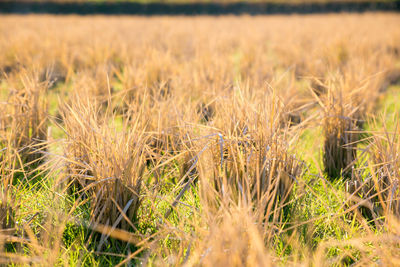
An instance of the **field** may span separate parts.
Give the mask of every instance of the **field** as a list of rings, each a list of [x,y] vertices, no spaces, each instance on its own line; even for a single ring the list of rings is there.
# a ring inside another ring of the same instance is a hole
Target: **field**
[[[331,266],[400,265],[400,84],[400,15],[393,13],[245,16],[147,17],[19,15],[0,15],[0,264],[54,266],[140,266]]]

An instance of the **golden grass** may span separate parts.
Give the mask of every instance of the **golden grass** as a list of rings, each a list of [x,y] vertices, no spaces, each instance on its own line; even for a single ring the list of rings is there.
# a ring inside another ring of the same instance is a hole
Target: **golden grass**
[[[20,246],[11,253],[5,247],[1,262],[59,262],[66,265],[85,260],[83,255],[67,258],[81,249],[92,255],[108,255],[121,265],[133,261],[157,265],[214,266],[218,265],[241,266],[332,264],[365,264],[370,261],[392,264],[397,263],[399,197],[398,192],[398,133],[373,134],[366,146],[361,133],[367,122],[377,111],[376,101],[390,84],[397,82],[399,70],[400,32],[398,14],[377,14],[250,17],[108,17],[0,16],[0,23],[0,98],[0,172],[2,183],[0,214],[2,231],[14,227],[14,222],[27,219],[34,213],[20,211],[28,204],[16,199],[31,182],[55,198],[53,203],[46,204],[46,215],[34,220],[38,229],[30,225],[16,227],[17,231],[9,234]],[[319,145],[310,151],[299,150],[304,133],[316,128],[323,134],[310,137]],[[83,242],[74,236],[73,246],[65,242],[70,224],[86,230]],[[369,206],[373,219],[359,212],[361,206]],[[354,188],[346,190],[342,178],[347,178]],[[366,153],[371,168],[361,165]],[[322,157],[305,162],[320,152]],[[38,199],[46,197],[36,193]],[[23,174],[27,179],[18,179]]]

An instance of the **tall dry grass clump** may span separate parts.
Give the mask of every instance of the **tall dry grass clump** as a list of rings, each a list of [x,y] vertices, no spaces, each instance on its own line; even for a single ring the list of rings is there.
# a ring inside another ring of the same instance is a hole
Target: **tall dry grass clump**
[[[84,98],[74,97],[71,105],[63,106],[63,118],[66,136],[65,153],[67,174],[70,182],[69,186],[74,186],[77,193],[90,202],[90,221],[92,225],[100,224],[114,228],[129,229],[135,229],[136,217],[141,200],[141,189],[144,181],[148,175],[146,162],[148,153],[147,140],[142,129],[138,128],[136,117],[130,124],[126,123],[119,130],[112,113],[103,112],[95,100],[88,97]]]
[[[15,150],[13,154],[12,147],[8,144],[6,139],[0,139],[0,175],[1,179],[0,204],[0,227],[1,231],[6,233],[11,230],[13,234],[15,223],[15,212],[18,207],[17,206],[14,200],[14,186],[13,188],[14,177],[19,170],[18,165],[19,165],[18,158],[15,153]]]
[[[7,79],[8,93],[8,97],[6,101],[6,112],[1,118],[2,128],[8,133],[13,148],[18,150],[23,162],[30,163],[38,163],[44,159],[46,148],[45,144],[47,137],[48,118],[46,92],[48,85],[46,81],[40,83],[38,75],[30,74],[25,72],[15,77],[11,77]]]
[[[283,218],[282,210],[291,195],[295,181],[300,175],[302,170],[301,163],[290,151],[290,143],[293,137],[288,132],[288,125],[283,128],[281,120],[282,104],[276,95],[271,91],[264,92],[254,91],[249,88],[237,88],[235,92],[227,98],[216,102],[216,112],[214,124],[218,134],[214,138],[208,149],[199,159],[199,175],[205,199],[211,200],[212,204],[216,200],[226,204],[230,202],[255,208],[254,215],[263,226],[268,220],[273,224],[279,224]]]
[[[371,110],[372,104],[366,101],[362,96],[369,93],[369,90],[373,90],[376,88],[370,88],[370,82],[362,82],[354,78],[351,74],[344,76],[337,74],[326,81],[326,84],[321,83],[327,89],[327,93],[319,96],[313,93],[323,110],[323,119],[322,124],[324,140],[323,149],[323,159],[324,171],[332,181],[340,177],[347,178],[351,177],[353,167],[357,160],[357,145],[360,138],[360,131],[368,111]],[[374,101],[373,95],[376,99],[377,95],[371,94],[372,101]]]
[[[381,214],[388,215],[388,216],[393,215],[400,217],[400,189],[399,185],[400,173],[400,125],[396,116],[394,119],[395,123],[393,131],[388,129],[384,123],[384,132],[380,133],[374,134],[371,141],[372,145],[371,150],[372,174],[373,186],[377,196],[377,202],[381,207]]]
[[[351,175],[352,167],[356,161],[357,153],[356,148],[357,146],[358,136],[355,132],[357,129],[356,120],[351,116],[354,110],[346,109],[340,95],[338,96],[329,95],[329,106],[325,106],[325,117],[323,123],[324,138],[323,155],[323,163],[326,174],[332,179],[338,178],[339,176],[347,177]]]
[[[351,177],[353,167],[357,160],[357,144],[360,138],[360,132],[363,128],[367,117],[374,111],[380,92],[381,85],[385,83],[385,74],[372,67],[358,69],[354,66],[360,64],[364,65],[364,60],[354,60],[347,63],[346,68],[342,70],[343,74],[337,73],[327,77],[325,83],[319,82],[327,91],[326,93],[318,96],[314,91],[313,93],[317,100],[323,108],[324,119],[322,124],[324,137],[323,158],[324,169],[329,178],[335,179],[341,176],[347,178]],[[389,65],[387,58],[381,60]],[[378,60],[378,64],[384,64]]]

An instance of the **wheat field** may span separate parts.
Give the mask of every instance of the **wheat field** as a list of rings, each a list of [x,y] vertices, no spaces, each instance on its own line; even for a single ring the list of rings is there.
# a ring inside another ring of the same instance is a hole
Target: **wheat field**
[[[74,266],[330,266],[400,265],[400,84],[400,16],[395,13],[313,15],[156,17],[17,15],[0,15],[0,238],[0,263],[5,265]]]

